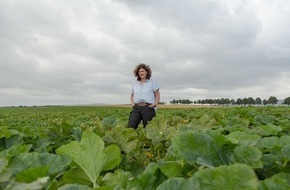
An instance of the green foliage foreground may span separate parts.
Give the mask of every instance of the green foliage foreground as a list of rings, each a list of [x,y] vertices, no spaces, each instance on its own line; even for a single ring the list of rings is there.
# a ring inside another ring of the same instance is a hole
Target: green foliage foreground
[[[130,109],[126,108],[98,107],[35,107],[33,108],[0,108],[0,189],[13,190],[26,189],[35,190],[39,189],[56,190],[111,190],[132,189],[145,190],[149,189],[166,190],[186,189],[217,190],[245,189],[250,190],[290,189],[290,111],[288,107],[240,107],[218,108],[174,109],[158,109],[157,116],[145,129],[140,126],[137,130],[126,128]]]

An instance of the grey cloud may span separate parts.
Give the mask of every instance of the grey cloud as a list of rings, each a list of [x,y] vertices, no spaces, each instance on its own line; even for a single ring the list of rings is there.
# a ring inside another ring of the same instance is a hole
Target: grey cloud
[[[227,0],[215,1],[152,1],[134,1],[130,0],[118,1],[40,1],[29,0],[24,2],[20,1],[4,1],[0,3],[0,67],[0,105],[21,104],[67,104],[94,102],[128,103],[131,86],[135,79],[132,72],[136,64],[142,62],[150,65],[153,70],[153,76],[157,81],[160,87],[162,101],[169,101],[174,98],[193,97],[228,96],[248,96],[255,95],[268,96],[271,92],[280,98],[285,98],[289,93],[285,85],[289,79],[288,75],[290,71],[289,58],[290,54],[289,47],[288,23],[289,12],[284,8],[290,5],[286,0],[278,1],[271,1],[267,3],[252,1],[231,1]]]

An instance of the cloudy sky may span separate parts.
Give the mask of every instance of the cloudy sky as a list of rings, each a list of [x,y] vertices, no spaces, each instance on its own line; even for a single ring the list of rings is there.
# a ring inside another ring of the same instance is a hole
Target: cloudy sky
[[[209,98],[230,98],[259,97],[266,100],[271,96],[276,96],[279,100],[290,96],[290,0],[168,0],[30,0],[0,0],[0,106],[37,105],[52,105],[91,104],[95,103],[122,104],[129,103],[130,88],[134,81],[133,70],[138,63],[150,64],[153,72],[153,77],[160,87],[161,101],[168,102],[174,99],[186,99],[195,100]]]

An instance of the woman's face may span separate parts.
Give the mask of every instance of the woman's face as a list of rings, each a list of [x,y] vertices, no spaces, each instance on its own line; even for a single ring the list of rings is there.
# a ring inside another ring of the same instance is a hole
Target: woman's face
[[[147,73],[147,72],[144,68],[140,68],[138,72],[139,77],[142,79],[146,79]]]

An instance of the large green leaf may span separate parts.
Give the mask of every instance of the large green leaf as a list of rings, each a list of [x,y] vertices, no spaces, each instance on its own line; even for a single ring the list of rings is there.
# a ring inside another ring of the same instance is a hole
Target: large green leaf
[[[127,187],[127,189],[132,189],[149,190],[156,189],[162,182],[166,180],[166,177],[161,173],[157,164],[155,163],[150,163],[142,174],[143,175],[138,176],[138,178],[136,178],[130,181]]]
[[[105,117],[102,121],[102,125],[108,128],[112,128],[112,127],[116,126],[117,122],[117,121],[116,117],[112,116],[107,116],[109,117]]]
[[[12,172],[5,167],[8,165],[8,160],[4,158],[1,158],[0,156],[0,183],[8,181],[12,174]]]
[[[156,190],[175,190],[179,189],[186,190],[192,190],[193,188],[191,183],[189,182],[184,178],[170,178],[158,186]]]
[[[290,136],[288,135],[284,135],[280,137],[279,145],[283,147],[290,144]]]
[[[119,164],[121,160],[120,153],[119,149],[117,145],[111,145],[104,149],[104,141],[97,135],[91,131],[83,131],[81,142],[76,141],[72,141],[72,142],[57,149],[56,152],[59,154],[63,154],[69,156],[86,174],[87,179],[92,183],[94,187],[98,186],[96,182],[100,172],[104,170],[108,170],[112,169]]]
[[[284,147],[283,147],[281,151],[283,156],[289,161],[290,161],[290,144],[288,145]]]
[[[192,178],[188,178],[190,179],[188,180],[192,182],[194,187],[199,187],[196,189],[207,190],[257,190],[257,178],[255,173],[251,167],[247,165],[243,164],[233,164],[235,165],[224,166],[220,166],[216,168],[197,171]]]
[[[73,184],[75,183],[83,185],[91,185],[91,183],[88,179],[85,172],[79,167],[72,167],[71,169],[65,172],[63,176],[63,180],[65,184]]]
[[[15,145],[8,149],[6,149],[0,152],[0,157],[5,157],[10,161],[13,157],[18,155],[22,153],[26,153],[31,149],[32,145],[24,145],[18,144],[16,145]]]
[[[48,176],[48,167],[46,166],[42,166],[44,167],[31,167],[21,172],[16,175],[15,180],[18,182],[30,183],[37,180],[38,178]]]
[[[224,146],[226,142],[222,134],[212,134],[210,135],[205,133],[201,133],[193,131],[189,131],[177,135],[176,134],[172,140],[172,145],[173,153],[180,157],[186,161],[190,164],[200,164],[212,167],[228,163],[226,146]]]
[[[290,188],[290,174],[284,173],[281,173],[277,174],[260,182],[258,185],[258,189],[261,190],[289,190]]]
[[[28,190],[38,190],[43,189],[45,185],[49,179],[49,177],[41,177],[43,178],[38,178],[38,179],[30,183],[25,183],[13,182],[10,184],[9,184],[5,190],[21,190],[19,189]]]
[[[163,174],[167,176],[168,177],[176,177],[180,176],[183,169],[185,169],[180,165],[182,164],[176,161],[159,161],[158,164],[159,164],[159,168]]]
[[[263,164],[261,160],[262,156],[262,153],[258,148],[250,146],[239,146],[234,149],[234,153],[231,158],[231,161],[237,163],[242,163],[247,164],[253,167],[254,168],[260,168],[264,165]]]
[[[93,189],[89,187],[84,185],[74,184],[67,184],[58,189],[59,190],[91,190]]]
[[[105,140],[107,142],[110,144],[118,144],[121,150],[125,152],[126,153],[128,153],[132,151],[141,146],[138,140],[138,135],[135,130],[133,130],[129,128],[119,127],[118,126],[111,129],[111,130],[106,133]]]
[[[258,134],[262,136],[269,136],[276,135],[283,130],[282,129],[280,126],[272,125],[274,124],[267,124],[269,125],[265,125],[257,126],[255,129],[257,133]]]
[[[243,118],[239,116],[234,116],[226,118],[224,120],[225,124],[226,122],[225,130],[232,132],[237,131],[244,131],[248,128],[249,124],[249,120],[245,118]]]
[[[128,181],[133,177],[131,173],[130,172],[126,172],[122,170],[117,170],[113,173],[108,173],[102,178],[102,182],[107,186],[116,186],[118,185],[123,188],[126,188]]]
[[[225,137],[232,142],[234,144],[246,145],[253,146],[251,145],[256,145],[258,141],[261,137],[258,135],[252,134],[248,134],[244,132],[236,131],[235,132],[231,132],[230,134]]]
[[[163,142],[161,141],[166,141],[172,138],[173,134],[173,128],[168,126],[167,121],[165,117],[160,117],[156,118],[152,121],[149,124],[145,129],[146,133],[146,137],[151,140],[153,145],[156,146]]]
[[[36,153],[23,153],[19,155],[12,159],[11,163],[9,165],[12,170],[16,173],[18,173],[30,167],[37,167],[48,166],[49,170],[48,171],[49,174],[53,174],[62,171],[67,166],[68,166],[71,161],[68,157],[66,157],[58,155],[46,153],[40,153],[42,154]]]
[[[256,125],[267,124],[265,125],[270,124],[274,124],[274,123],[276,119],[276,117],[272,115],[267,115],[263,116],[259,115],[257,115],[254,117],[255,123]]]
[[[257,146],[258,147],[261,149],[271,149],[275,146],[279,146],[280,139],[277,137],[264,137],[262,138],[258,141]]]

